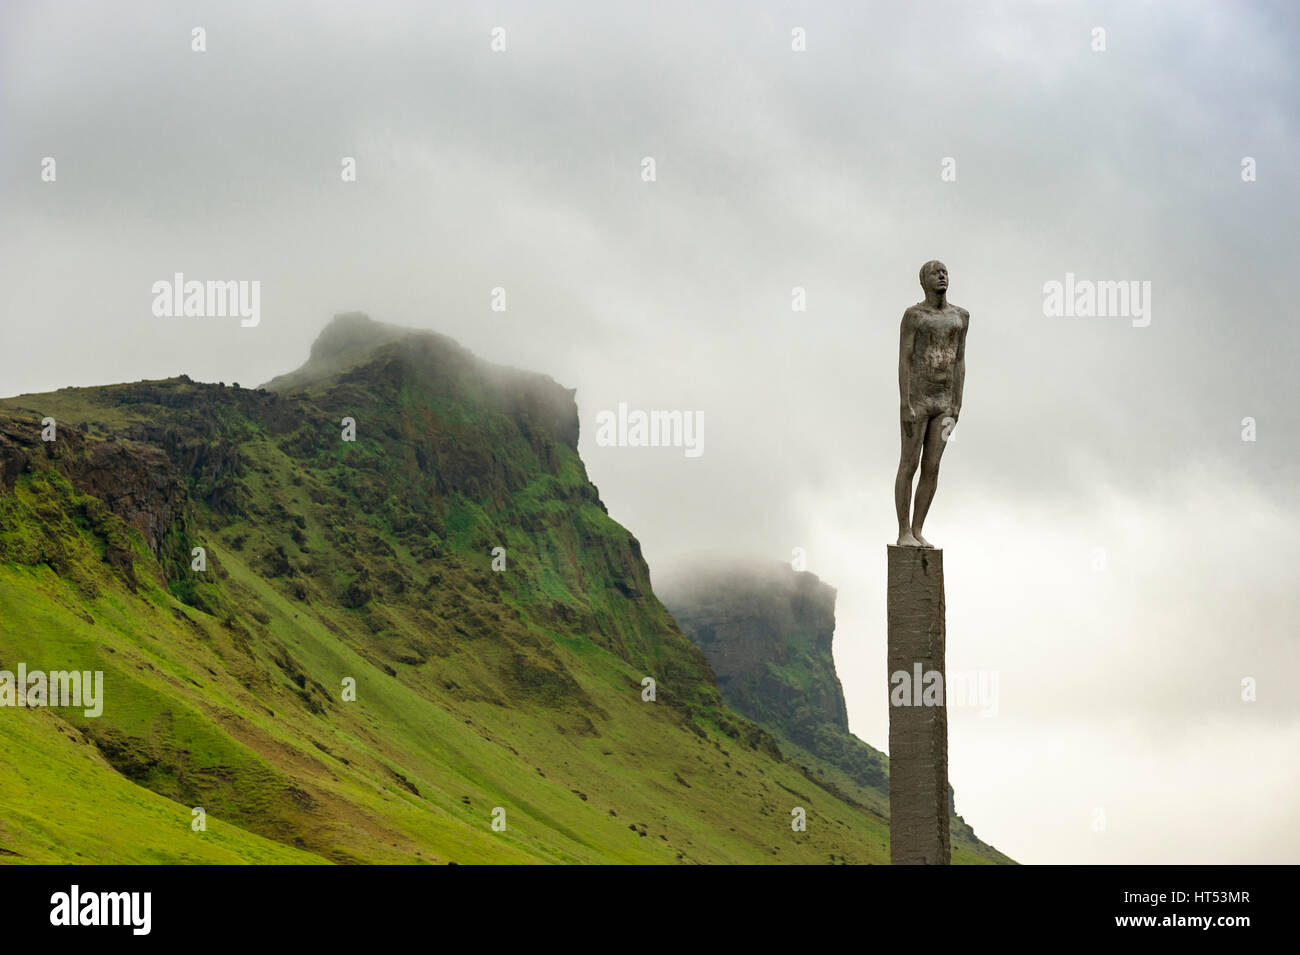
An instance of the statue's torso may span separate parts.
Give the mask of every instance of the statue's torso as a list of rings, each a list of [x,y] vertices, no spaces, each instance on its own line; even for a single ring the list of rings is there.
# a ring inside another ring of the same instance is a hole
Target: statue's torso
[[[942,311],[918,310],[915,321],[915,336],[912,354],[911,380],[914,405],[925,404],[925,410],[935,413],[946,410],[952,396],[963,320],[958,310],[953,305]]]

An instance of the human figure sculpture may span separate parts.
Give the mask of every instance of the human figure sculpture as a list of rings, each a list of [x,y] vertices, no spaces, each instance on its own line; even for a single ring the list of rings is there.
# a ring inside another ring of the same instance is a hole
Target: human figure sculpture
[[[899,374],[902,449],[895,487],[896,508],[899,527],[898,546],[933,547],[922,535],[922,528],[936,490],[939,468],[945,445],[960,414],[964,381],[964,358],[969,312],[947,301],[948,271],[943,263],[933,259],[921,267],[919,277],[926,298],[904,311],[900,333]],[[912,506],[912,483],[919,464],[921,472]]]

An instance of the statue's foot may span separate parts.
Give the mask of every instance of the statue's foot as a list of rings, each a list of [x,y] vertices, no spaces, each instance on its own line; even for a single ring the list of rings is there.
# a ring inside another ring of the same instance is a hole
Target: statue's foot
[[[900,535],[896,546],[924,547],[928,545],[917,539],[911,532]]]
[[[911,535],[915,542],[914,546],[918,546],[923,548],[934,549],[934,545],[930,544],[919,532],[913,531]]]

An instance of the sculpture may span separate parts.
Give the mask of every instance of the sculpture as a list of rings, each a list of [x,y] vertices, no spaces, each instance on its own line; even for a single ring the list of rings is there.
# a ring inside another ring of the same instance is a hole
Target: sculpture
[[[948,438],[960,414],[964,381],[964,357],[969,312],[947,302],[948,272],[944,263],[932,259],[921,267],[919,278],[926,298],[906,310],[901,321],[899,364],[900,410],[902,441],[901,457],[895,485],[896,508],[899,527],[898,546],[933,547],[920,533],[936,489],[940,462]],[[919,464],[921,472],[912,509],[912,482]]]

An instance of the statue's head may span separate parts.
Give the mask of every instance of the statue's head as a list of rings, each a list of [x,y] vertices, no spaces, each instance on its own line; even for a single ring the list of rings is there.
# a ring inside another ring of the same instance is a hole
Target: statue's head
[[[948,285],[948,272],[946,266],[938,260],[930,260],[921,267],[919,275],[921,287],[927,292],[933,292],[937,293],[946,292]]]

